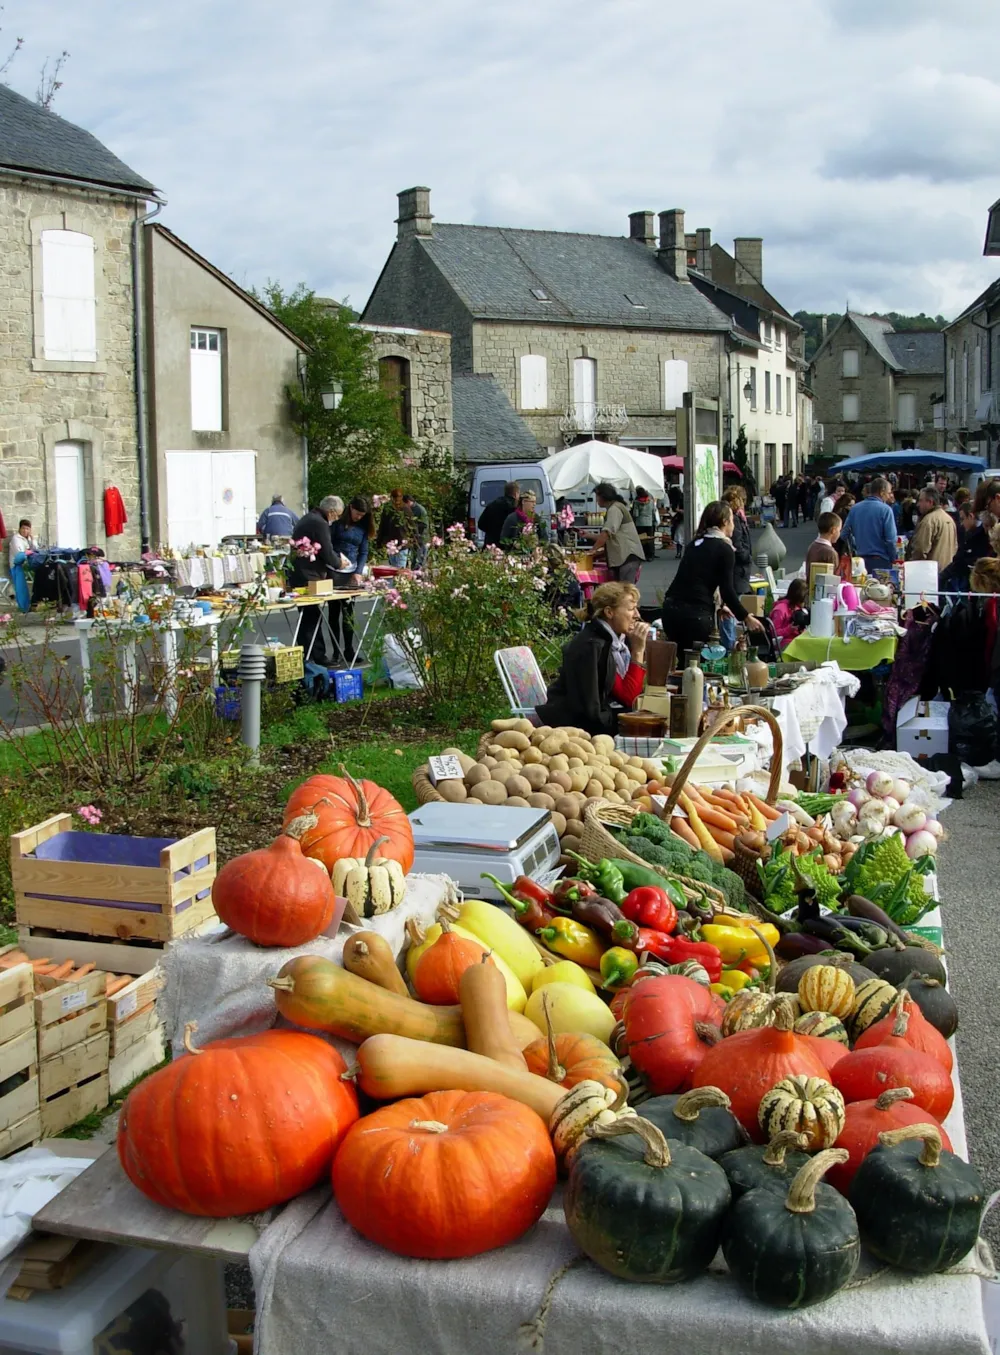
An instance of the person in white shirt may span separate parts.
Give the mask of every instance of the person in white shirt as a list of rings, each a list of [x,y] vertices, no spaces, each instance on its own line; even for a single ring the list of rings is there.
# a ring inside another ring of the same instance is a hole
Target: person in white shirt
[[[14,585],[15,597],[19,610],[26,613],[30,608],[30,593],[24,570],[24,564],[29,554],[37,549],[30,520],[23,519],[19,522],[18,529],[10,538],[9,554],[10,575]]]
[[[817,513],[817,519],[825,513],[829,513],[834,511],[834,505],[838,496],[842,491],[840,485],[832,484],[829,491],[823,490],[819,499],[819,503]]]

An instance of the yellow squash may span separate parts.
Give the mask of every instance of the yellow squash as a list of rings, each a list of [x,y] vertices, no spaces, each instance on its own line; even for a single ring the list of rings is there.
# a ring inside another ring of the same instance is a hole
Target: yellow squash
[[[530,991],[535,976],[545,967],[542,958],[525,929],[499,907],[485,900],[468,899],[461,904],[456,920],[459,926],[471,933],[504,960],[526,990]]]
[[[549,966],[544,965],[540,972],[535,975],[531,987],[531,993],[537,992],[539,988],[552,983],[567,983],[574,984],[591,993],[597,992],[594,985],[584,969],[573,961],[561,960]]]
[[[493,951],[491,955],[492,960],[503,976],[507,987],[507,1009],[517,1012],[523,1012],[527,1001],[527,994],[519,979],[499,953]],[[406,970],[411,983],[419,960],[430,947],[442,934],[442,927],[436,923],[428,927],[421,940],[415,944],[411,941],[406,953]],[[452,925],[451,930],[454,934],[476,943],[486,952],[491,949],[483,939],[459,925]]]

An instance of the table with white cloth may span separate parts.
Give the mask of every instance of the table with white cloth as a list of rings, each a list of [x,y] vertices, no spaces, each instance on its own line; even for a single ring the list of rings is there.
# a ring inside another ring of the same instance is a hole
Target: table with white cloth
[[[848,722],[845,710],[845,696],[856,694],[860,681],[851,674],[842,671],[834,661],[810,672],[802,682],[791,691],[773,697],[772,709],[783,736],[783,769],[798,761],[808,753],[823,758],[828,758],[838,746]]]

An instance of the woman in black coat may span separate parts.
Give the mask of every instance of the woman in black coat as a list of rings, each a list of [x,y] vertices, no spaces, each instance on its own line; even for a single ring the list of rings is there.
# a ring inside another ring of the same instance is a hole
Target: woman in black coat
[[[762,623],[743,608],[734,581],[736,558],[733,546],[734,516],[730,504],[715,500],[706,506],[693,541],[686,548],[680,564],[664,600],[662,618],[665,637],[677,643],[678,651],[700,649],[710,638],[716,611],[715,595],[718,590],[724,606],[728,607],[738,621],[743,621],[751,630],[763,630]]]
[[[645,682],[644,653],[649,627],[638,618],[639,591],[633,584],[611,581],[598,587],[587,604],[587,622],[564,649],[560,672],[549,687],[546,702],[535,711],[542,722],[552,726],[571,726],[584,729],[591,734],[615,734],[619,714],[615,706],[629,710],[642,691]]]

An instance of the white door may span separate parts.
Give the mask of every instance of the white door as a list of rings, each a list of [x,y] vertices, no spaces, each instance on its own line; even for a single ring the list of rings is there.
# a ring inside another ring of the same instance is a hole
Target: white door
[[[55,544],[62,547],[79,549],[86,545],[86,520],[84,490],[83,445],[79,442],[65,441],[55,444],[55,485],[56,519]]]
[[[254,534],[257,519],[256,502],[255,453],[251,451],[221,452],[212,454],[212,503],[216,541],[227,535]]]
[[[574,394],[575,414],[578,424],[582,430],[588,431],[593,429],[596,417],[596,360],[589,358],[575,358],[574,363]]]
[[[256,524],[255,452],[251,451],[225,452],[173,451],[166,453],[167,507],[167,537],[169,545],[180,548],[190,545],[217,545],[224,535],[253,534]]]

